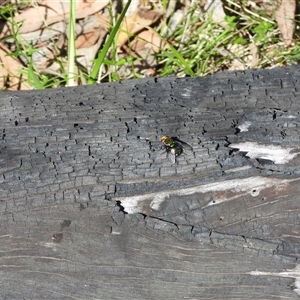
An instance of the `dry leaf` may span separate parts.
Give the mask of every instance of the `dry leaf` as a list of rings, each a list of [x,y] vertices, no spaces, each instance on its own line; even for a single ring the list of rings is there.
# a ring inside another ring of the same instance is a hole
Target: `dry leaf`
[[[295,22],[294,22],[296,7],[296,1],[294,0],[281,0],[281,2],[278,8],[275,13],[275,18],[276,20],[286,46],[290,46],[292,42],[293,35],[295,27]]]
[[[252,60],[251,58],[251,68],[254,68],[258,66],[259,60],[259,50],[256,44],[254,43],[250,43],[249,46],[249,48]]]
[[[16,16],[14,19],[15,22],[24,22],[20,28],[19,33],[26,33],[38,30],[46,25],[50,25],[57,22],[68,19],[69,14],[70,10],[70,1],[59,1],[46,0],[39,2],[38,6],[29,9]],[[107,6],[110,0],[105,0],[99,1],[95,0],[91,0],[87,2],[83,0],[77,0],[76,7],[76,19],[81,19],[94,14],[102,9]],[[10,30],[7,26],[3,29],[3,33],[6,35],[10,34]],[[2,34],[0,37],[4,36]]]
[[[96,16],[91,16],[87,18],[80,24],[76,24],[76,25],[80,30],[78,31],[76,30],[78,37],[76,38],[75,45],[77,49],[82,48],[87,48],[97,43],[97,42],[101,37],[102,41],[105,34],[106,35],[107,31],[106,27],[103,23],[104,18],[103,16],[101,22],[100,19]],[[106,18],[106,19],[108,23],[108,18]]]
[[[226,14],[225,14],[223,6],[223,2],[220,0],[208,0],[204,8],[204,10],[208,12],[212,12],[212,19],[214,23],[220,23],[224,22]]]
[[[133,62],[136,72],[139,72],[147,76],[155,76],[155,70],[151,67],[156,65],[157,61],[155,56],[155,52],[159,52],[162,47],[168,47],[167,46],[158,34],[154,32],[151,28],[148,27],[148,30],[145,30],[138,34],[134,40],[130,44],[128,49],[125,44],[123,47],[133,57],[138,57],[143,59],[141,60],[137,60]]]
[[[29,84],[28,83],[27,84],[28,80],[25,74],[20,74],[19,70],[23,68],[22,64],[13,57],[6,55],[11,52],[10,51],[5,45],[0,42],[0,59],[2,67],[1,70],[2,71],[1,78],[1,87],[4,87],[5,82],[8,78],[9,80],[9,89],[12,90],[27,90],[31,88]]]
[[[20,34],[20,35],[23,39],[24,44],[27,45],[31,44],[36,45],[36,43],[42,43],[44,42],[48,43],[50,41],[55,37],[66,34],[65,33],[66,27],[65,23],[61,21],[51,25],[49,27],[27,33]],[[59,45],[56,46],[59,47]]]
[[[101,30],[100,32],[99,30],[100,35],[94,44],[89,46],[90,47],[81,47],[76,50],[77,62],[78,62],[83,66],[85,67],[90,71],[93,65],[93,61],[97,55],[97,53],[99,50],[101,44],[102,44],[106,34],[106,32],[105,30]],[[84,44],[87,45],[88,43]]]
[[[151,47],[154,52],[158,53],[163,46],[164,42],[159,35],[155,33],[156,32],[150,30],[146,30],[146,31],[141,32],[133,42],[131,45],[131,49],[137,52],[141,51],[145,49],[150,49]]]
[[[119,32],[117,41],[119,46],[122,46],[131,36],[140,31],[146,27],[157,21],[161,16],[161,13],[159,12],[143,9],[138,9],[129,17],[125,18],[122,24]]]

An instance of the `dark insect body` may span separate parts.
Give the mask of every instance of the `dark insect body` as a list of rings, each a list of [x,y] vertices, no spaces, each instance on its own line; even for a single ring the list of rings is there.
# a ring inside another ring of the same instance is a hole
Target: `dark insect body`
[[[182,154],[184,146],[186,149],[193,151],[192,147],[188,144],[180,140],[176,137],[171,137],[164,135],[163,137],[162,135],[161,142],[163,146],[164,146],[168,154],[169,158],[172,163],[175,163],[176,161],[176,157]]]

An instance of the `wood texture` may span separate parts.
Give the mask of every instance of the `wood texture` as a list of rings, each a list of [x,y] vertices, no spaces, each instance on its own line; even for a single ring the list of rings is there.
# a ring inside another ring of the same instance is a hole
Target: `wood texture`
[[[227,72],[203,78],[155,78],[94,86],[1,94],[0,129],[0,186],[1,192],[0,213],[0,299],[299,299],[300,211],[299,125],[300,121],[299,67],[269,70],[254,70],[243,72]],[[173,165],[161,147],[160,139],[162,135],[176,136],[193,147],[193,151],[184,150]]]

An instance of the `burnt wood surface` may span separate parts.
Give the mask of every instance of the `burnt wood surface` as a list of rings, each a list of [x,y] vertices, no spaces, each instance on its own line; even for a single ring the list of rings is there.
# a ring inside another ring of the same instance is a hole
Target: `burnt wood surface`
[[[296,66],[269,70],[254,70],[242,72],[226,72],[202,78],[154,78],[93,86],[36,91],[1,92],[0,131],[0,186],[1,192],[0,213],[0,299],[298,299],[300,294],[300,268],[298,262],[300,251],[300,158],[299,154],[300,96],[299,88],[300,68]],[[175,136],[193,147],[193,151],[184,150],[174,165],[161,148],[161,135]]]

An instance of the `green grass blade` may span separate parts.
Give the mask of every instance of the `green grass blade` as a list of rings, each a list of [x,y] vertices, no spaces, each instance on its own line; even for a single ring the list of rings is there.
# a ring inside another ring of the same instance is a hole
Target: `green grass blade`
[[[178,59],[186,73],[187,74],[191,76],[193,76],[197,75],[193,72],[188,63],[180,53],[179,53],[169,42],[168,45],[176,58]]]
[[[71,0],[70,5],[70,9],[69,28],[68,49],[68,63],[67,82],[67,86],[73,86],[75,85],[74,80],[74,75],[75,57],[76,53],[75,44],[75,36],[76,8],[76,0]]]
[[[43,83],[42,85],[41,83],[37,75],[36,75],[34,70],[32,64],[29,64],[28,69],[28,80],[30,84],[34,86],[35,89],[44,89]]]
[[[99,70],[114,39],[119,29],[127,11],[131,3],[131,0],[129,0],[124,8],[121,13],[121,14],[116,23],[110,34],[108,39],[103,48],[99,53],[94,66],[91,72],[90,77],[88,81],[88,84],[92,84],[96,83]]]

